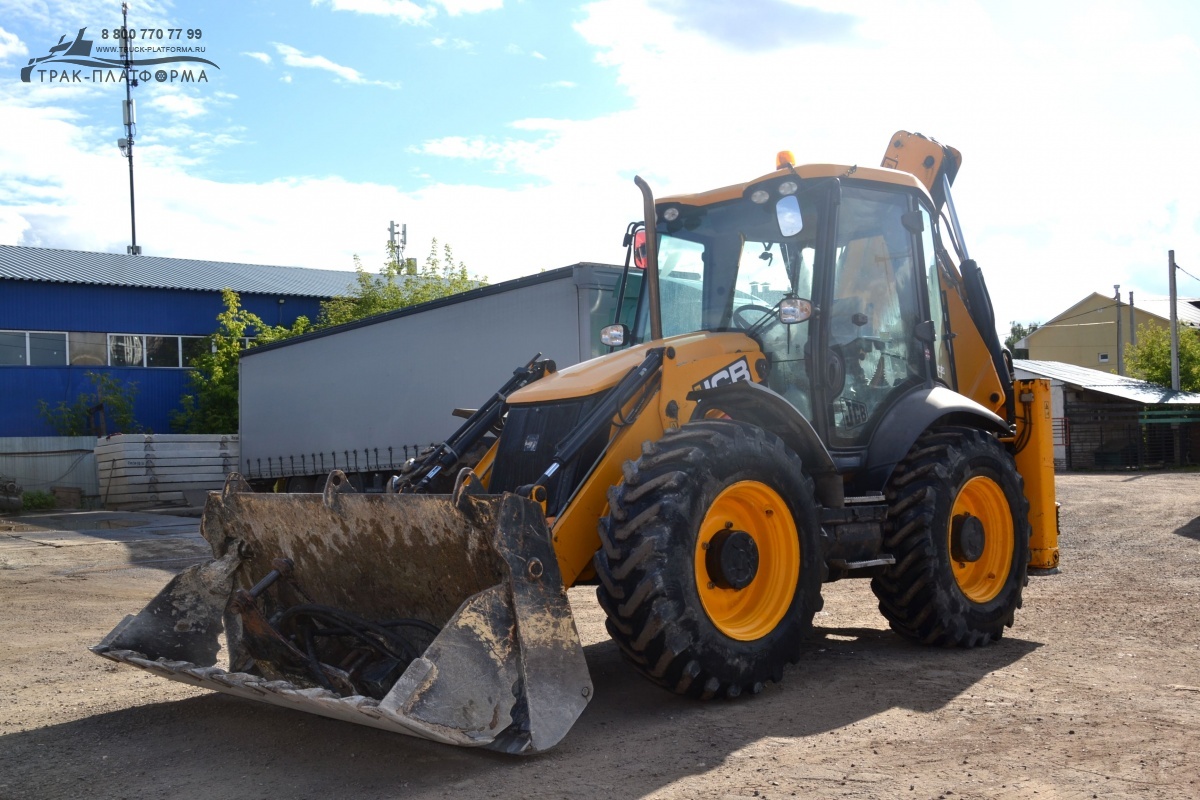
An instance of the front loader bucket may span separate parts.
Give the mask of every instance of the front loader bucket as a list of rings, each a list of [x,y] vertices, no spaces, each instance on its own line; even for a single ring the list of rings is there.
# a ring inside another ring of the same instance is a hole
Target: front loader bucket
[[[214,560],[181,572],[138,615],[127,617],[92,650],[103,657],[188,684],[445,743],[527,754],[551,748],[566,734],[591,697],[592,687],[542,510],[535,502],[513,495],[354,494],[344,476],[335,471],[322,494],[255,494],[236,474],[207,500],[201,530],[213,549]],[[353,646],[382,627],[412,625],[430,641],[423,648],[413,647],[411,660],[377,656],[370,647]],[[289,616],[320,608],[329,625],[310,625],[305,636],[280,634]],[[345,640],[344,663],[330,664],[318,647]],[[340,620],[351,617],[362,622],[354,639]]]

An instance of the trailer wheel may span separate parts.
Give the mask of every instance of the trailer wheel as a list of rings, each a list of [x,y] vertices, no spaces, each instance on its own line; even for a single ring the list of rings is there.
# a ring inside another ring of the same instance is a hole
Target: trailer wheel
[[[732,421],[705,420],[688,424],[645,446],[639,460],[625,463],[623,483],[609,492],[610,515],[600,522],[601,547],[595,557],[599,602],[607,613],[607,630],[627,657],[651,680],[680,694],[703,698],[758,693],[767,681],[780,681],[785,665],[798,661],[803,639],[821,605],[819,527],[812,482],[802,471],[800,459],[773,435],[754,426]]]
[[[1031,530],[1022,479],[1011,456],[996,439],[977,429],[946,427],[924,433],[896,469],[888,487],[889,525],[884,549],[896,557],[896,563],[871,581],[882,612],[896,632],[927,645],[972,647],[1000,639],[1004,629],[1012,625],[1026,584]]]

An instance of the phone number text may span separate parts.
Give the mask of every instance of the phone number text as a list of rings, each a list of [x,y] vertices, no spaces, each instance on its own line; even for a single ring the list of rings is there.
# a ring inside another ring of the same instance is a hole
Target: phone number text
[[[102,29],[102,39],[157,40],[170,40],[174,39],[181,40],[185,39],[198,40],[202,38],[202,29],[198,28],[161,29],[153,28],[136,29],[132,28]]]

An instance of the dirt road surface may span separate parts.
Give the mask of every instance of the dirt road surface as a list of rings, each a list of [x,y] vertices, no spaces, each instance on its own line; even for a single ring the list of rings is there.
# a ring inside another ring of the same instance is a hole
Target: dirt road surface
[[[706,703],[682,700],[636,676],[607,638],[590,587],[571,592],[596,690],[594,700],[564,742],[546,754],[522,758],[458,749],[192,689],[105,661],[86,651],[127,613],[136,612],[178,570],[206,554],[192,519],[60,514],[31,530],[0,520],[0,798],[537,798],[1197,798],[1200,792],[1200,474],[1060,475],[1062,574],[1031,579],[1016,625],[998,645],[968,651],[927,649],[905,642],[887,629],[865,581],[828,584],[814,639],[802,661],[756,698]]]

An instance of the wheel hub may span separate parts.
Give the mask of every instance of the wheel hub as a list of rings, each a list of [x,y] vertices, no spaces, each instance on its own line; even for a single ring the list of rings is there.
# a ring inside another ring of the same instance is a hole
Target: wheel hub
[[[952,558],[959,562],[973,563],[979,560],[985,551],[986,539],[984,526],[980,518],[967,513],[953,517],[950,541]]]
[[[753,538],[746,532],[739,530],[724,529],[715,534],[709,543],[705,558],[706,568],[712,583],[719,588],[741,590],[752,583],[758,571],[759,561],[758,547]]]

